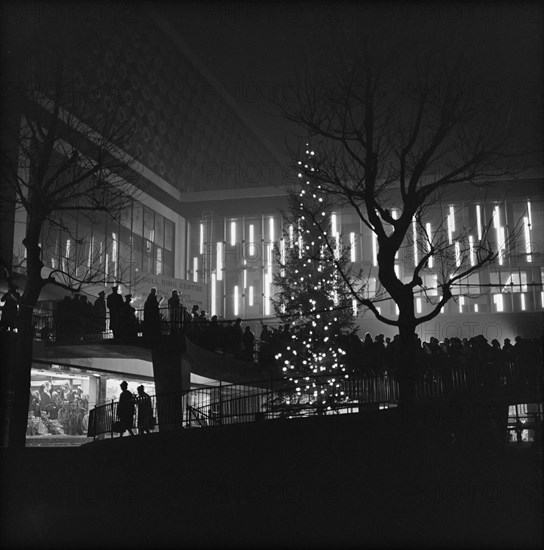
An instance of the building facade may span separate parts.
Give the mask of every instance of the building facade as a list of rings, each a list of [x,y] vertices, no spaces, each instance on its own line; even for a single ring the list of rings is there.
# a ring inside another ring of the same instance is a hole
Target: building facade
[[[274,247],[289,246],[283,212],[287,206],[288,167],[283,156],[268,143],[262,131],[254,126],[172,28],[152,10],[135,8],[128,19],[117,13],[107,14],[108,19],[117,18],[116,32],[105,35],[94,50],[71,68],[74,86],[91,92],[77,97],[64,107],[75,119],[96,131],[109,113],[132,130],[117,145],[131,160],[137,183],[134,201],[114,221],[98,214],[91,220],[81,212],[71,217],[63,214],[62,228],[53,220],[45,226],[41,237],[45,271],[61,270],[80,276],[92,265],[99,265],[105,283],[86,289],[92,299],[113,281],[120,282],[123,294],[135,292],[144,278],[163,277],[180,286],[192,282],[206,288],[205,311],[227,319],[242,317],[256,329],[260,319],[277,322],[270,301],[274,294],[273,276],[278,269],[274,261]],[[499,258],[496,265],[469,276],[455,288],[454,296],[434,322],[421,327],[421,337],[471,336],[482,332],[487,338],[541,337],[544,306],[544,199],[541,174],[535,176],[521,175],[517,179],[492,181],[484,188],[458,188],[429,209],[425,223],[429,233],[446,230],[451,243],[465,235],[477,242],[485,225],[492,223]],[[339,207],[329,213],[334,230],[349,248],[353,268],[366,274],[365,297],[378,300],[381,313],[395,318],[397,306],[383,295],[378,283],[376,240],[352,210]],[[14,209],[2,219],[2,255],[15,272],[24,272],[24,237],[27,220],[23,211]],[[441,266],[428,265],[415,306],[417,314],[425,315],[437,300]],[[404,248],[397,261],[398,276],[404,280],[426,245],[414,234],[415,240]],[[377,322],[369,312],[353,308],[362,332],[393,334],[392,329]],[[138,376],[147,383],[151,378],[150,364]],[[20,166],[20,177],[30,177],[32,166]],[[475,260],[469,255],[458,260],[468,265]],[[145,297],[141,292],[134,305],[141,306]],[[516,247],[506,246],[517,232]],[[93,387],[93,395],[106,394]],[[37,368],[36,376],[43,377],[43,371]],[[123,368],[115,372],[130,374]],[[51,298],[44,292],[44,302]]]

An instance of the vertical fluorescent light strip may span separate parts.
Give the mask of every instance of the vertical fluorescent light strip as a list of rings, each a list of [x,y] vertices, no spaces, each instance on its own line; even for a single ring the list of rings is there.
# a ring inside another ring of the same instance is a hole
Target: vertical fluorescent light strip
[[[247,270],[245,267],[243,270],[243,289],[245,290],[247,287]]]
[[[202,254],[203,254],[204,250],[204,224],[202,223],[200,223],[200,227],[199,244],[199,253]]]
[[[299,259],[302,258],[302,254],[303,242],[302,237],[303,236],[299,235],[298,240],[298,253]]]
[[[527,204],[527,208],[529,225],[532,226],[532,218],[531,205],[531,201],[528,201]]]
[[[524,232],[525,244],[526,258],[528,263],[532,263],[531,247],[530,224],[529,217],[523,217],[524,227]]]
[[[398,211],[395,209],[393,209],[391,213],[392,217],[394,220],[398,219]],[[399,252],[397,251],[395,255],[395,259],[398,259],[399,257]]]
[[[339,260],[340,258],[340,237],[339,233],[336,233],[335,236],[335,249],[334,256],[335,254],[335,259]]]
[[[216,315],[216,274],[212,272],[211,277],[211,316]]]
[[[250,287],[249,285],[249,296],[248,298],[250,307],[253,307],[254,303],[254,288],[252,284]]]
[[[456,228],[455,227],[455,216],[454,207],[452,206],[449,207],[451,222],[451,226],[452,232],[455,232]]]
[[[94,252],[94,236],[92,236],[91,239],[89,247],[89,251],[88,258],[87,267],[90,268],[91,268],[92,264],[92,259]]]
[[[270,276],[268,270],[268,269],[265,270],[264,283],[264,305],[265,315],[270,315]]]
[[[413,243],[414,257],[414,266],[418,266],[418,251],[417,232],[416,219],[417,218],[413,217],[412,222]]]
[[[333,213],[331,216],[331,228],[332,234],[334,237],[337,233],[337,219],[336,214]]]
[[[479,312],[479,308],[478,304],[474,304],[474,312],[478,313]]]
[[[395,264],[394,267],[394,271],[398,279],[399,278],[400,280],[400,269],[398,264]]]
[[[470,265],[473,266],[475,265],[475,260],[474,243],[474,239],[472,235],[469,235],[468,239],[469,241],[469,253]]]
[[[426,223],[426,228],[427,240],[428,238],[427,244],[428,252],[430,252],[432,248],[432,228],[430,223]],[[433,256],[430,256],[428,260],[428,267],[432,269],[434,265],[434,260]]]
[[[373,266],[377,266],[378,265],[377,260],[377,249],[378,247],[377,242],[377,238],[376,234],[372,231],[372,241],[373,261]]]
[[[231,246],[235,246],[236,242],[236,223],[235,221],[231,221],[230,226],[230,244]]]
[[[249,255],[252,256],[255,254],[255,249],[254,238],[255,240],[254,231],[254,225],[250,223],[249,228]]]
[[[503,227],[498,227],[497,229],[498,249],[498,253],[499,265],[503,265],[504,254],[505,244],[505,228]]]
[[[351,262],[355,262],[356,260],[355,238],[355,233],[351,231],[350,236],[350,258]]]
[[[422,311],[422,302],[421,298],[416,298],[416,313],[421,313]]]
[[[526,309],[525,294],[521,294],[521,307],[522,311],[525,311]]]
[[[481,241],[482,237],[482,226],[481,213],[481,209],[480,205],[476,205],[476,212],[477,224],[478,240]]]
[[[292,224],[290,224],[289,227],[289,247],[292,248],[293,248],[294,244],[294,229]]]
[[[217,280],[222,280],[223,278],[222,270],[223,268],[223,244],[222,242],[218,242],[216,246],[217,254],[216,270],[217,274]]]
[[[493,221],[493,225],[495,229],[499,229],[500,227],[500,211],[499,206],[495,206],[494,210]]]
[[[281,239],[280,240],[280,263],[285,266],[285,239],[283,238]],[[281,268],[280,273],[281,277],[285,277],[285,269]]]
[[[272,216],[269,220],[269,240],[272,242],[274,242],[275,238],[275,234],[274,219]]]
[[[448,238],[448,243],[451,245],[453,242],[453,223],[451,213],[451,206],[450,208],[450,212],[447,217]]]
[[[198,257],[195,256],[193,259],[193,280],[194,282],[198,282]]]
[[[66,242],[65,257],[64,257],[62,262],[63,266],[63,270],[66,271],[68,270],[67,263],[67,259],[68,261],[70,257],[71,245],[71,239],[67,237]],[[108,263],[109,256],[110,255],[106,254],[106,267]]]
[[[234,285],[233,300],[233,307],[234,315],[237,316],[239,315],[239,289],[238,285]]]
[[[465,304],[465,297],[463,296],[461,296],[459,300],[459,313],[463,313],[463,307]]]
[[[460,245],[459,241],[456,241],[455,244],[455,256],[456,266],[459,267],[460,267],[461,263],[461,254]]]

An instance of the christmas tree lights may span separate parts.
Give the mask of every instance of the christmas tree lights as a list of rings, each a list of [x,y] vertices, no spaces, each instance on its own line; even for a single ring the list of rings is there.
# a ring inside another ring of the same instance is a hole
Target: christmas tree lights
[[[278,290],[272,301],[277,316],[290,327],[288,343],[276,355],[276,362],[282,366],[284,377],[293,384],[294,390],[284,398],[286,404],[305,404],[326,411],[345,401],[346,397],[342,383],[349,375],[346,370],[345,360],[346,352],[341,346],[346,334],[353,331],[355,323],[351,293],[339,270],[349,274],[350,248],[342,245],[341,233],[337,230],[339,218],[332,211],[331,202],[316,180],[315,153],[308,146],[304,161],[300,161],[298,178],[300,190],[291,196],[290,212],[284,222],[284,239],[290,246],[275,250],[275,258],[280,267],[280,273],[275,276],[274,281]],[[327,236],[332,237],[328,243]]]

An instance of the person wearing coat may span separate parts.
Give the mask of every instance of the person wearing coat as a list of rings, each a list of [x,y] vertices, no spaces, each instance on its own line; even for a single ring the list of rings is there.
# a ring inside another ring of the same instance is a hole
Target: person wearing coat
[[[132,430],[133,424],[133,419],[135,410],[134,405],[134,396],[128,389],[128,383],[124,380],[120,385],[122,391],[119,400],[117,410],[117,417],[121,424],[120,438],[122,437],[126,429],[131,435],[135,435]]]
[[[139,434],[150,433],[154,426],[153,409],[151,399],[151,397],[145,392],[143,384],[137,387],[138,394],[137,398],[138,410],[138,422]]]

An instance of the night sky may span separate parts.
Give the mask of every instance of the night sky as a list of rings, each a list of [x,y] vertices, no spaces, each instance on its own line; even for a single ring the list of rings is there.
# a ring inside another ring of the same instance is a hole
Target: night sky
[[[166,3],[152,3],[152,9],[164,13],[179,32],[180,36],[226,88],[232,92],[236,102],[262,130],[279,149],[285,149],[285,139],[301,131],[278,117],[275,107],[268,101],[272,94],[287,96],[296,72],[312,66],[349,36],[375,35],[385,42],[403,36],[419,37],[430,50],[435,40],[449,42],[466,53],[467,66],[478,62],[484,72],[478,85],[487,88],[489,94],[498,94],[512,104],[514,113],[530,140],[542,135],[542,92],[543,10],[537,3],[475,3],[471,6],[454,2],[429,3],[315,2],[289,3],[284,2]]]

